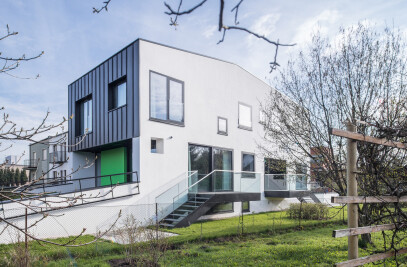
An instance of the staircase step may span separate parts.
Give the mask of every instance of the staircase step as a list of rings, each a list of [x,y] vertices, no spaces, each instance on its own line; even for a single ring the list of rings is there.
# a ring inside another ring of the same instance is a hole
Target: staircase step
[[[178,217],[178,218],[181,217],[185,217],[189,215],[190,214],[176,214],[172,213],[169,215],[167,216]]]
[[[168,221],[177,222],[181,220],[179,219],[177,219],[165,218],[164,221]]]
[[[182,207],[191,208],[196,208],[200,206],[185,205],[180,206]]]
[[[192,211],[190,210],[178,209],[173,212],[186,212],[190,213]]]
[[[160,226],[169,227],[173,228],[175,226],[173,224],[161,223],[160,222]]]

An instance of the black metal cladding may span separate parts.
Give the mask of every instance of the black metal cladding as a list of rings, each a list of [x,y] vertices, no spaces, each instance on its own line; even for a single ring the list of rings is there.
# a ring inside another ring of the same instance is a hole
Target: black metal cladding
[[[68,86],[68,106],[69,116],[74,115],[68,122],[69,134],[68,133],[69,151],[89,150],[96,147],[128,139],[139,136],[139,41],[137,40],[77,80]],[[91,95],[92,97],[92,131],[84,136],[76,136],[76,120],[80,119],[79,114],[75,114],[75,105],[77,101]],[[108,101],[108,85],[120,79],[126,79],[126,105],[109,111]]]

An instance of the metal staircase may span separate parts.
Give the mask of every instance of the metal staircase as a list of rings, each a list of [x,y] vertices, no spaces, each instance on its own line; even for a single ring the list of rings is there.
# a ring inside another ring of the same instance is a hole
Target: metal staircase
[[[209,194],[201,194],[203,195],[197,194],[199,195],[190,195],[187,201],[163,219],[160,224],[161,226],[173,228],[174,227],[180,227],[190,225],[191,222],[195,221],[195,217],[199,218],[201,216],[207,213],[208,210],[218,203],[208,201],[214,196]]]
[[[185,227],[196,221],[218,203],[248,201],[255,201],[260,200],[260,174],[252,172],[237,172],[222,170],[215,170],[198,180],[196,171],[190,172],[187,179],[169,188],[164,192],[156,197],[156,201],[158,213],[158,219],[162,227]]]

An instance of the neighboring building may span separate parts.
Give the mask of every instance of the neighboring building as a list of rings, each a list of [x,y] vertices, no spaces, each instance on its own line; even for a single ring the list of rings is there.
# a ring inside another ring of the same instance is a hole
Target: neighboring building
[[[55,136],[51,136],[37,142],[29,145],[29,159],[24,161],[24,169],[29,170],[29,179],[32,180],[42,178],[48,179],[55,178],[60,178],[69,179],[72,171],[72,162],[68,161],[69,157],[69,153],[67,147],[67,137],[68,133],[64,132]]]
[[[5,169],[10,168],[14,170],[18,169],[20,172],[25,171],[28,178],[29,176],[29,172],[23,167],[25,167],[23,163],[22,165],[22,161],[19,156],[13,155],[8,155],[10,156],[6,156],[3,164],[0,164],[0,169]]]

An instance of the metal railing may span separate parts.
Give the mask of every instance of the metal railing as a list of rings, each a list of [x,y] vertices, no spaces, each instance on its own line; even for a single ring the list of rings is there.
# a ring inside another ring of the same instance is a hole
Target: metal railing
[[[197,194],[208,193],[214,194],[219,193],[237,192],[252,193],[260,193],[260,180],[261,174],[254,172],[236,172],[228,170],[214,170],[188,187],[177,195],[173,197],[172,202],[173,203],[171,212],[175,210],[179,207],[189,199],[189,197],[196,198]]]
[[[198,172],[196,171],[189,171],[181,175],[182,176],[186,177],[156,197],[155,202],[157,203],[157,207],[159,211],[159,218],[157,219],[161,220],[173,211],[173,198],[178,195],[185,190],[186,190],[191,183],[193,184],[197,182],[198,180]]]
[[[67,161],[67,152],[65,151],[56,151],[49,153],[49,161],[52,163],[62,163]]]
[[[133,183],[139,183],[138,171],[133,171],[135,172],[130,172],[115,174],[91,177],[87,177],[83,178],[73,179],[69,176],[43,180],[39,181],[32,185],[28,188],[29,192],[34,193],[42,193],[47,195],[52,194],[56,195],[61,194],[65,194],[76,193],[80,192],[81,194],[85,191],[90,190],[101,188],[109,188],[113,189],[114,186],[122,184]],[[112,190],[112,197],[114,195],[114,190]],[[23,185],[22,190],[26,189]]]
[[[24,160],[23,168],[28,169],[33,169],[37,168],[38,163],[38,159],[28,159]]]
[[[308,176],[305,174],[264,174],[264,191],[303,191],[310,190],[310,184],[308,180]]]

